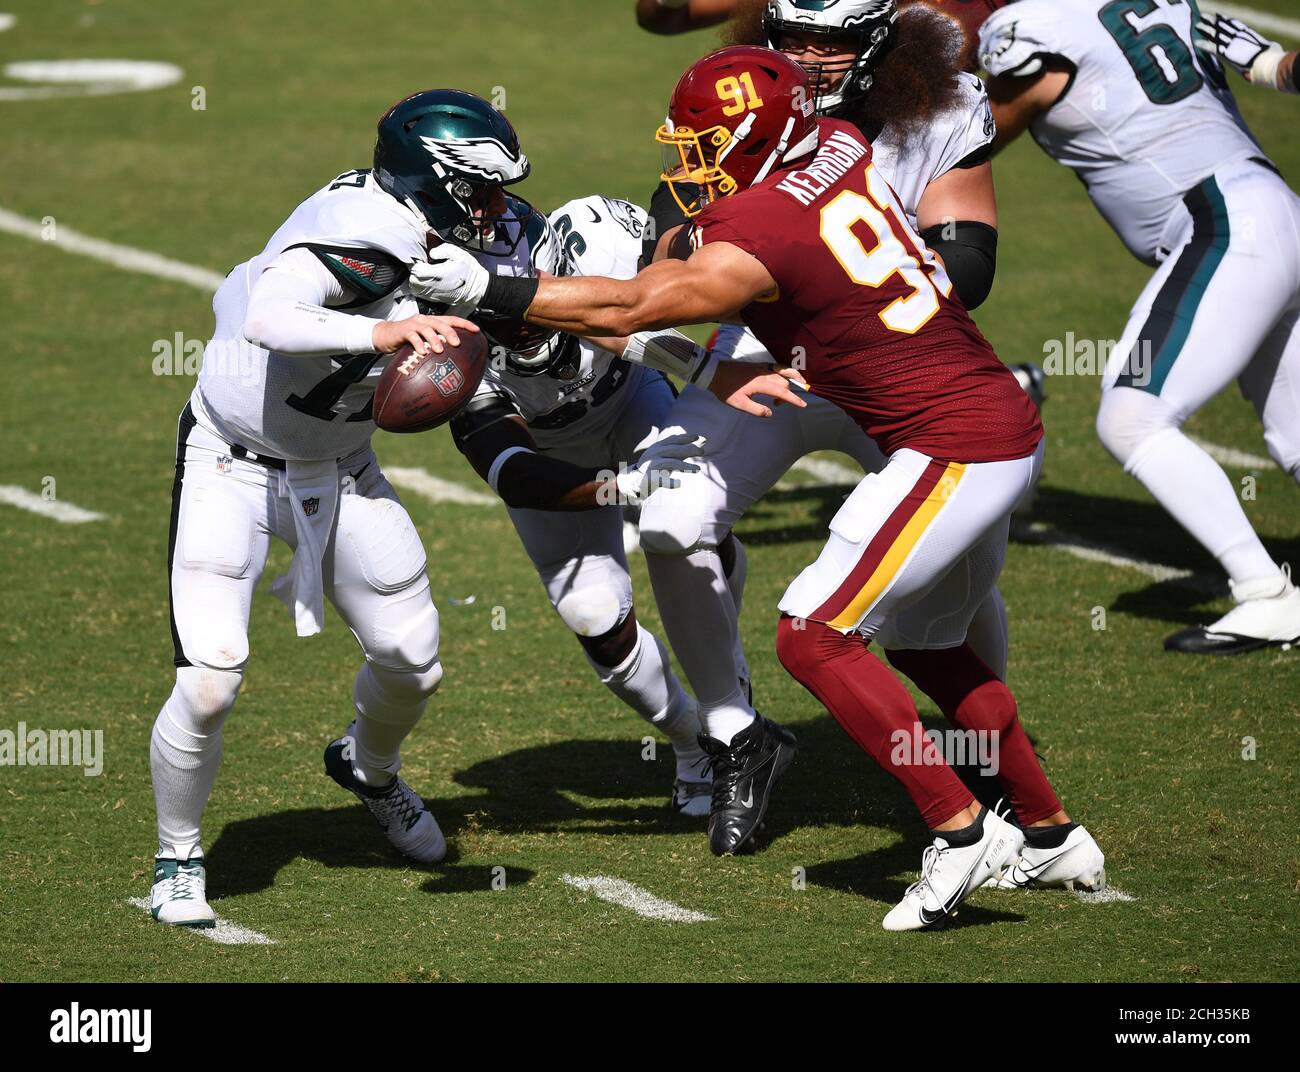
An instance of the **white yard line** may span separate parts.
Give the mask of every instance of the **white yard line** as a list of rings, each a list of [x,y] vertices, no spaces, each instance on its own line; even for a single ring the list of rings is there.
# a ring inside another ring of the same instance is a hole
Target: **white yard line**
[[[1115,548],[1068,533],[1041,522],[1013,522],[1012,535],[1019,539],[1055,548],[1082,560],[1134,570],[1158,582],[1176,582],[1183,586],[1211,595],[1225,595],[1224,585],[1216,577],[1134,558]]]
[[[1074,895],[1081,903],[1092,905],[1119,902],[1134,902],[1138,898],[1112,885],[1108,885],[1103,889],[1097,892],[1092,892],[1081,890],[1075,890]]]
[[[258,932],[241,926],[218,917],[215,928],[184,928],[218,944],[233,945],[271,945],[278,944],[276,940]],[[147,912],[151,911],[151,902],[147,897],[128,898],[128,903]]]
[[[422,468],[396,467],[384,467],[383,472],[390,482],[402,489],[410,491],[434,503],[449,502],[467,505],[490,506],[500,505],[500,500],[488,492],[466,487],[460,484],[437,477]]]
[[[55,500],[48,500],[19,486],[11,485],[0,485],[0,503],[10,505],[67,524],[76,524],[103,520],[105,515],[84,509],[68,503]]]
[[[715,917],[692,911],[657,897],[642,888],[624,880],[605,876],[576,876],[565,874],[560,877],[560,881],[574,888],[590,893],[599,899],[628,909],[642,917],[673,922],[703,922],[716,921]]]
[[[808,457],[800,458],[794,465],[793,469],[807,474],[829,485],[855,485],[863,479],[863,472],[830,460]]]
[[[1296,40],[1300,40],[1300,19],[1292,18],[1259,11],[1243,5],[1231,3],[1222,3],[1217,0],[1202,0],[1201,6],[1209,10],[1220,12],[1226,15],[1240,19],[1258,31],[1288,35]]]
[[[53,224],[54,240],[46,240],[46,227],[41,221],[31,219],[0,207],[0,231],[28,238],[64,252],[79,254],[126,270],[148,275],[169,281],[187,284],[209,293],[214,293],[224,280],[224,275],[211,270],[178,261],[147,251],[94,238],[78,232],[57,218]]]
[[[1245,469],[1271,469],[1274,464],[1271,459],[1232,448],[1218,445],[1192,435],[1187,435],[1189,439],[1204,450],[1213,460],[1224,466]]]

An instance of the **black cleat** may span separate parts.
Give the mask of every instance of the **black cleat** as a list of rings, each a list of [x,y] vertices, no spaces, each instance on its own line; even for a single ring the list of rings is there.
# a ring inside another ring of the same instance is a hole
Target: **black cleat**
[[[1244,653],[1268,646],[1272,642],[1260,638],[1215,631],[1212,627],[1196,626],[1184,629],[1165,638],[1163,647],[1167,651],[1201,654],[1230,655]]]
[[[729,746],[703,732],[698,739],[701,747],[708,755],[713,781],[711,807],[708,827],[710,847],[715,855],[737,854],[750,842],[766,813],[771,792],[794,760],[797,742],[788,730],[758,714],[751,725],[734,736]]]

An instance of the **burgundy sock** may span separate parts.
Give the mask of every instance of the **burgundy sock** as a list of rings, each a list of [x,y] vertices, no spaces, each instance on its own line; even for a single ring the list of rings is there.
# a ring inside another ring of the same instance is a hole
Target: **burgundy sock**
[[[869,651],[867,643],[857,635],[846,636],[821,623],[783,616],[778,624],[777,653],[784,667],[828,709],[853,740],[903,785],[932,829],[973,803],[973,797],[922,731],[915,706],[905,687],[884,664]]]
[[[957,727],[996,734],[999,765],[998,778],[1021,825],[1027,826],[1061,811],[1061,804],[1047,779],[1018,718],[1016,701],[1006,685],[978,658],[967,643],[957,648],[941,650],[891,650],[886,653],[892,665],[911,679]]]

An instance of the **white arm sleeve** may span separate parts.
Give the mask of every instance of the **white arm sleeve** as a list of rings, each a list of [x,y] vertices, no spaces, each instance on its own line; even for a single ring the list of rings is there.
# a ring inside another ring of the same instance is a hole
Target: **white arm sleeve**
[[[298,356],[374,353],[372,337],[376,319],[329,309],[326,303],[346,301],[350,296],[327,268],[308,249],[294,249],[281,253],[254,282],[250,292],[244,325],[244,336],[252,344],[276,352]]]
[[[721,360],[727,360],[752,363],[775,363],[775,360],[750,329],[740,323],[722,323],[719,328],[712,352]]]
[[[621,356],[627,361],[649,367],[690,382],[697,375],[707,359],[707,351],[673,328],[664,330],[639,332],[627,337]]]

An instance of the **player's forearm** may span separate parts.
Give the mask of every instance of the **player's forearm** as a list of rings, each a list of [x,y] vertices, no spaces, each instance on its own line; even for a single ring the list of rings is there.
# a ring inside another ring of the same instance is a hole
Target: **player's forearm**
[[[693,323],[704,323],[720,319],[735,310],[712,308],[706,298],[692,291],[687,282],[664,272],[664,268],[680,267],[680,262],[662,262],[645,270],[631,280],[619,280],[601,277],[548,277],[541,279],[525,316],[532,323],[584,336],[629,336],[637,332]]]
[[[615,501],[613,473],[605,473],[539,454],[527,448],[513,447],[504,452],[489,468],[488,481],[507,506],[517,509],[532,509],[550,511],[578,511],[594,509]]]
[[[1253,84],[1262,84],[1283,92],[1296,93],[1300,92],[1300,86],[1297,82],[1296,60],[1300,52],[1294,51],[1280,55],[1266,53],[1257,60],[1250,73],[1250,79]]]
[[[265,349],[297,356],[322,356],[374,352],[373,332],[378,320],[333,310],[319,304],[323,296],[313,281],[294,273],[274,269],[263,272],[251,290],[243,330],[244,337],[251,343]]]
[[[735,0],[637,0],[636,11],[638,26],[650,32],[660,34],[677,34],[714,25],[728,18],[735,5]]]

